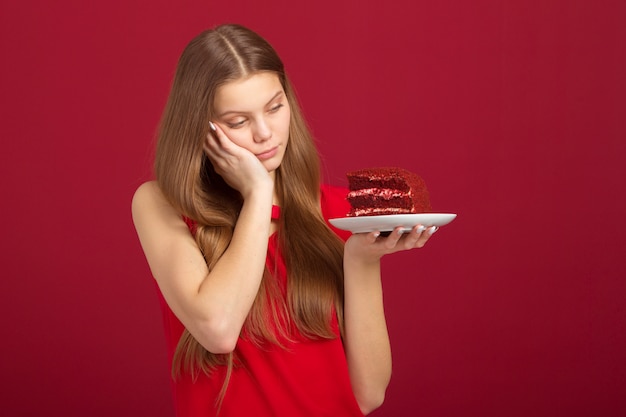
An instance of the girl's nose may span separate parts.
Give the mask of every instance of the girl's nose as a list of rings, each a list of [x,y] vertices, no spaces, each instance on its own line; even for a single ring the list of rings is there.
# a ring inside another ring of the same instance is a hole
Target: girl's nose
[[[260,120],[255,123],[253,134],[253,140],[256,142],[264,142],[272,137],[272,131],[270,127],[265,120]]]

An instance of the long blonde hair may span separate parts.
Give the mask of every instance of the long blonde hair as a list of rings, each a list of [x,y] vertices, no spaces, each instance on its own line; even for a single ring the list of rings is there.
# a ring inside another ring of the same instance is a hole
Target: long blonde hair
[[[204,153],[202,144],[208,133],[216,88],[226,83],[262,71],[274,72],[279,78],[291,108],[290,137],[284,158],[276,173],[275,186],[281,206],[281,215],[277,234],[279,249],[284,258],[288,273],[287,301],[283,303],[274,279],[265,270],[260,289],[241,333],[255,342],[269,341],[280,345],[281,336],[291,337],[290,328],[295,327],[305,336],[311,338],[336,338],[331,326],[331,313],[336,311],[342,332],[343,326],[343,274],[342,265],[343,243],[327,226],[320,211],[320,163],[316,147],[301,113],[295,94],[279,57],[271,45],[257,34],[239,25],[223,25],[202,33],[190,42],[180,58],[171,90],[161,121],[155,161],[156,176],[163,193],[176,210],[197,223],[195,238],[210,271],[229,245],[242,203],[241,196],[218,175]],[[196,376],[200,370],[208,374],[219,365],[228,365],[227,377],[222,392],[223,396],[233,365],[233,354],[213,354],[207,351],[185,330],[177,346],[172,366],[174,376],[184,371]],[[267,326],[270,316],[276,322],[274,327]],[[279,335],[272,330],[277,325]]]

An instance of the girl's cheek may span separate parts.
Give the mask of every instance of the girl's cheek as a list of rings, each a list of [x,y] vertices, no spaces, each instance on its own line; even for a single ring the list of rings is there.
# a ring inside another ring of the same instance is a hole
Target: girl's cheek
[[[231,140],[232,142],[241,147],[247,148],[248,146],[248,142],[250,142],[246,140],[247,136],[248,135],[239,131],[235,131],[231,130],[228,134],[228,136]]]

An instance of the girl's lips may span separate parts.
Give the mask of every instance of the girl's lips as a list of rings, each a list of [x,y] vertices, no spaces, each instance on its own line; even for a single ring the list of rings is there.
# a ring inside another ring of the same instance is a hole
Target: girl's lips
[[[258,159],[263,160],[269,159],[273,157],[277,154],[278,148],[277,146],[267,151],[257,154],[256,155]]]

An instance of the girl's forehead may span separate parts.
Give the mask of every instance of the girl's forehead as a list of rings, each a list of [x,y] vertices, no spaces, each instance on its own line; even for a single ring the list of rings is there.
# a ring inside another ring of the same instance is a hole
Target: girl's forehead
[[[284,91],[277,74],[269,72],[263,72],[261,73],[256,73],[248,77],[230,81],[220,86],[216,91],[214,104],[216,109],[223,111],[227,111],[233,107],[264,106],[279,93]]]

